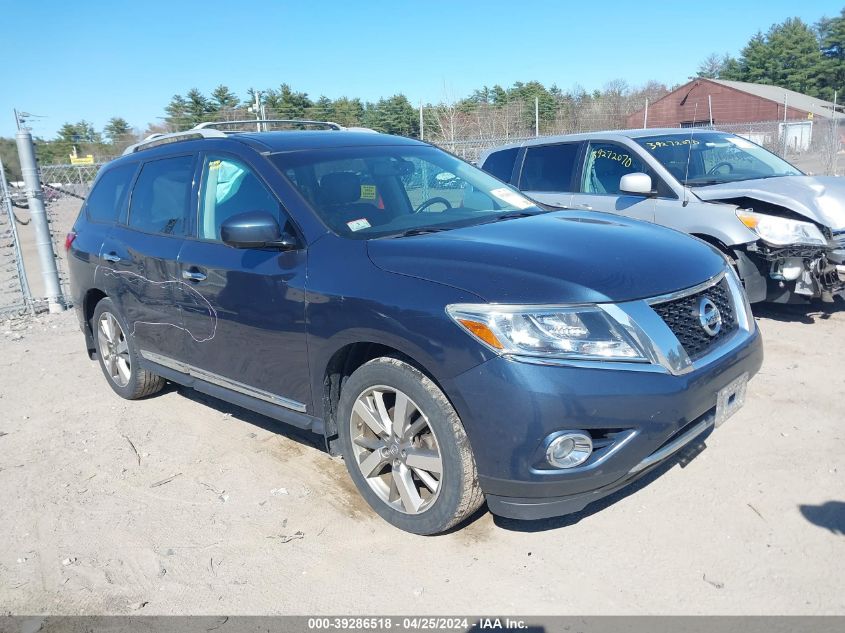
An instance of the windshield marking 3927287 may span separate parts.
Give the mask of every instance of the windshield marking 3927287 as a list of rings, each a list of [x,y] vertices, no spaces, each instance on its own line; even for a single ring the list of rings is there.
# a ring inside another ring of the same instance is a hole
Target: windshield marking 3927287
[[[754,179],[802,175],[800,171],[782,159],[745,138],[736,135],[711,131],[659,135],[637,138],[636,142],[646,150],[670,172],[679,182],[692,186],[699,186]]]

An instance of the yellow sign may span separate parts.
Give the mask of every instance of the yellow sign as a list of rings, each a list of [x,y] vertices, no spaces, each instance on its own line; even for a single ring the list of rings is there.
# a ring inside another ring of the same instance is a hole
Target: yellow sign
[[[71,165],[85,165],[94,164],[94,160],[93,155],[88,155],[80,157],[70,155]]]
[[[361,193],[360,198],[367,200],[376,200],[376,185],[371,185],[361,184]]]

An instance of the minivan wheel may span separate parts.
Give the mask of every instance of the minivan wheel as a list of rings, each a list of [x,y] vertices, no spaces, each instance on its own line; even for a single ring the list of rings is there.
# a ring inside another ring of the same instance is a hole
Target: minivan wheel
[[[363,497],[378,514],[396,527],[416,534],[434,534],[447,530],[472,514],[483,502],[474,460],[468,439],[456,412],[440,389],[418,369],[400,359],[385,357],[370,361],[354,372],[344,384],[338,407],[338,431],[342,453],[350,475]]]
[[[129,330],[110,299],[104,298],[96,305],[92,323],[97,354],[101,368],[109,384],[116,393],[125,399],[136,399],[154,394],[161,390],[165,384],[164,379],[140,367],[138,363],[138,354]]]

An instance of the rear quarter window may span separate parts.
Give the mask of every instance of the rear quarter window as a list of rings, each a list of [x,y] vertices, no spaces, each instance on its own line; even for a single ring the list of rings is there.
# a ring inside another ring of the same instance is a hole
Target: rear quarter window
[[[137,164],[131,163],[108,169],[101,176],[86,200],[86,211],[88,219],[95,222],[114,222],[117,218],[124,203],[133,177],[137,168]]]
[[[519,188],[526,191],[555,192],[569,192],[573,190],[572,182],[580,147],[580,143],[563,143],[550,145],[528,147],[525,154]]]
[[[178,236],[185,235],[187,225],[189,204],[194,168],[194,158],[191,154],[154,160],[145,163],[136,181],[131,198],[128,224],[131,228],[150,233]]]
[[[506,182],[510,182],[512,176],[514,164],[520,148],[516,147],[495,152],[489,155],[482,166],[482,169],[497,178]]]

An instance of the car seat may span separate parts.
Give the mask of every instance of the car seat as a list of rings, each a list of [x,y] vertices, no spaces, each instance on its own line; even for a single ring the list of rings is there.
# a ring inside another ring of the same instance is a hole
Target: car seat
[[[360,201],[361,195],[361,178],[354,172],[332,172],[321,176],[319,183],[318,200],[324,211],[328,222],[332,227],[344,232],[350,230],[346,223],[360,219],[366,219],[372,227],[388,222],[388,216],[373,204]]]

